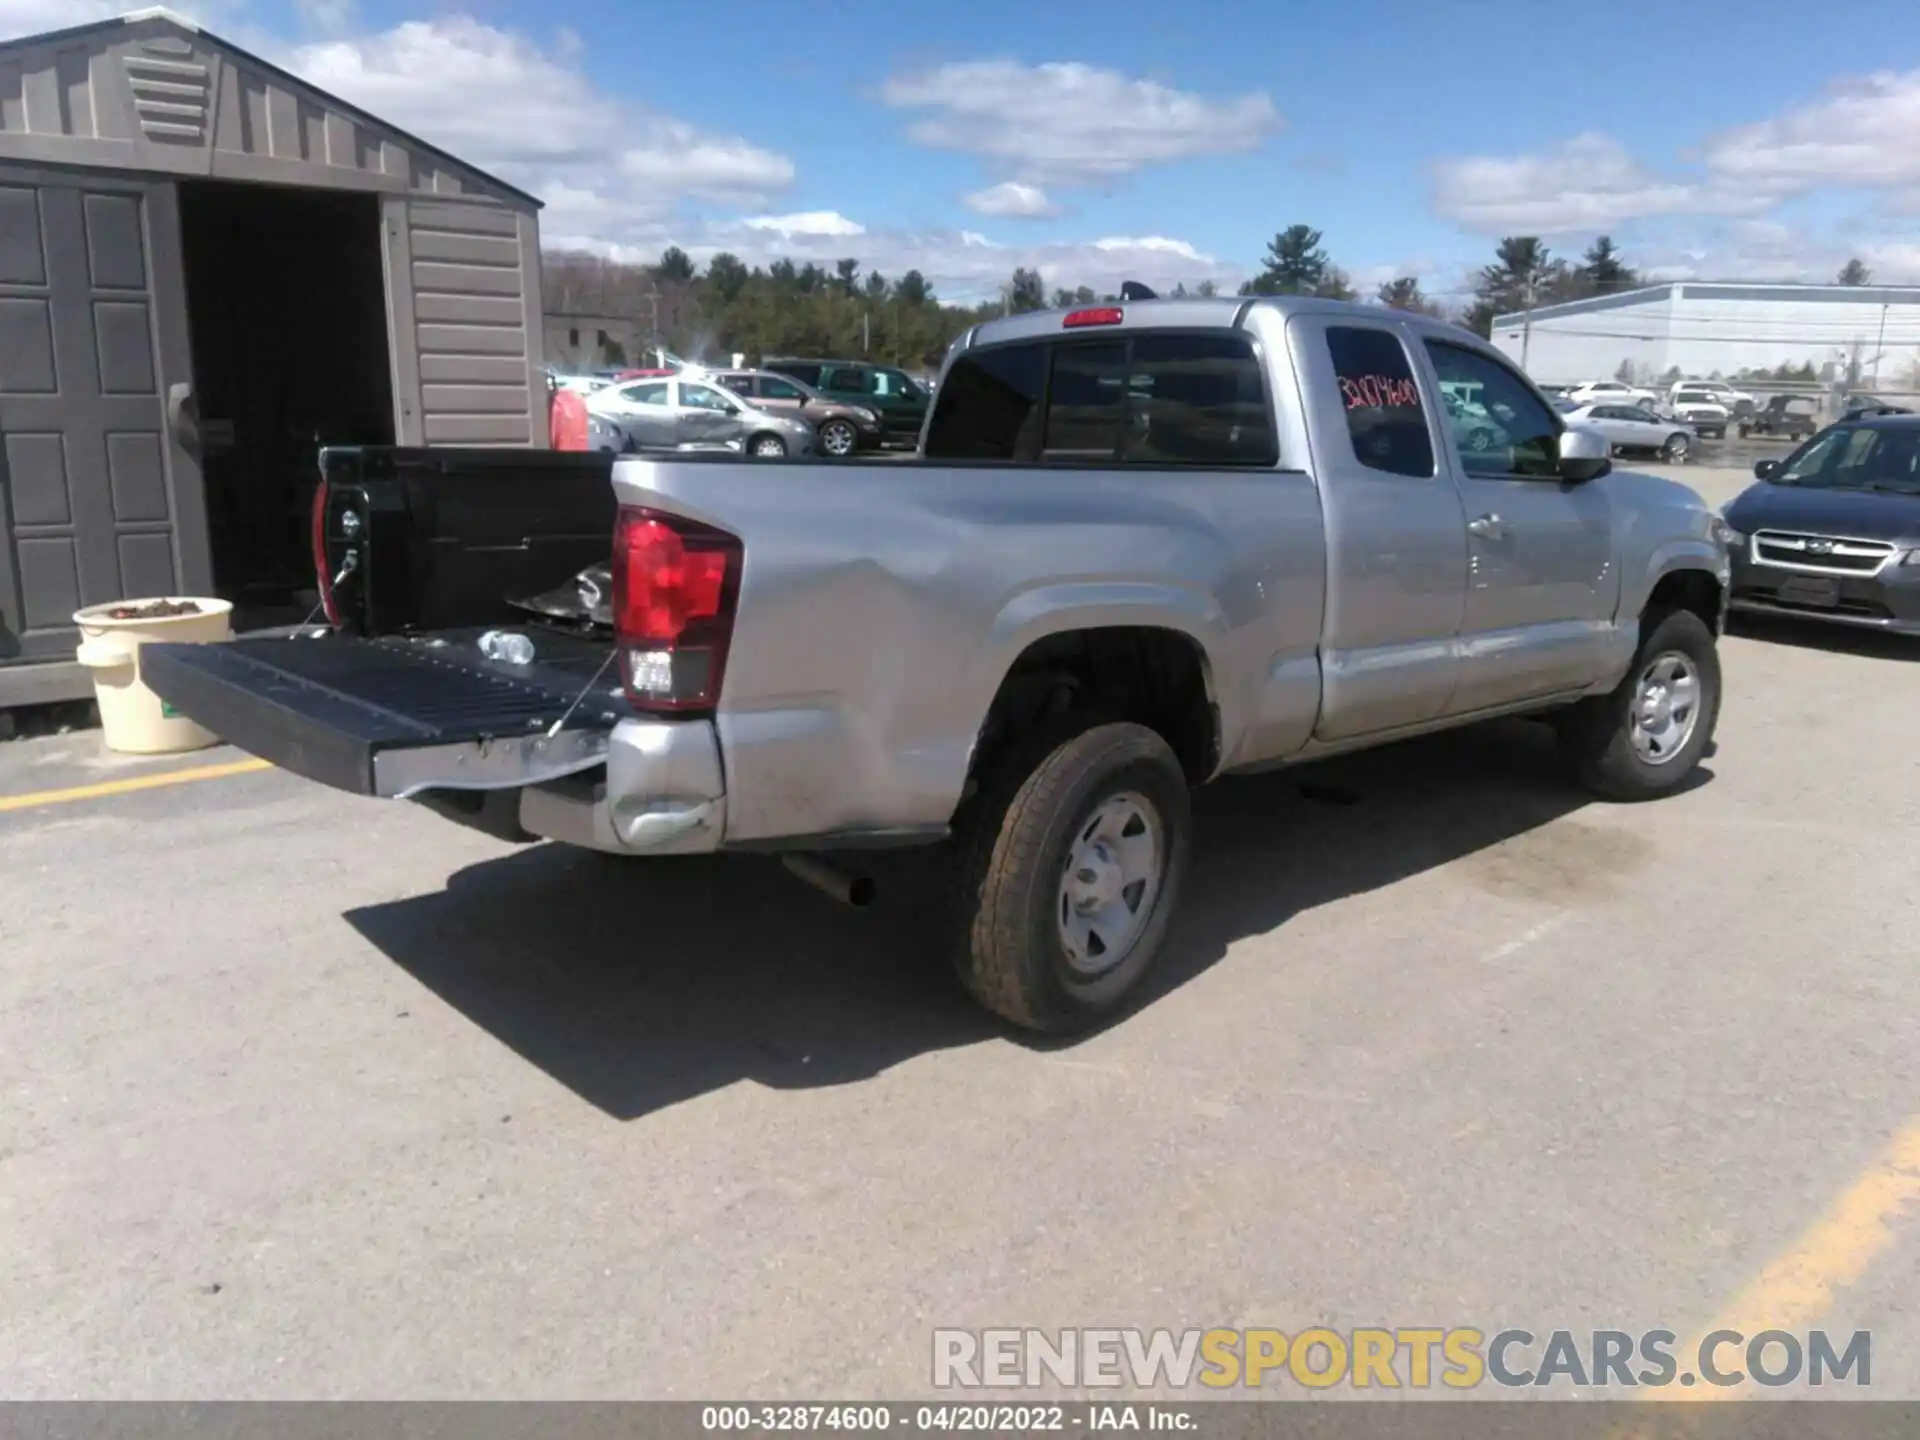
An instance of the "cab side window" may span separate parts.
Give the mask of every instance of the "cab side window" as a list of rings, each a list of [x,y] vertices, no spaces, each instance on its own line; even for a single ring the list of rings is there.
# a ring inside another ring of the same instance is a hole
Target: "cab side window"
[[[1405,347],[1397,334],[1386,329],[1329,326],[1326,336],[1355,459],[1370,469],[1410,477],[1431,477],[1434,473],[1434,457],[1425,408]]]
[[[1557,478],[1560,426],[1550,408],[1513,372],[1505,366],[1465,347],[1429,339],[1424,343],[1442,385],[1477,385],[1478,402],[1471,412],[1450,409],[1447,418],[1462,465],[1467,474],[1485,478]]]

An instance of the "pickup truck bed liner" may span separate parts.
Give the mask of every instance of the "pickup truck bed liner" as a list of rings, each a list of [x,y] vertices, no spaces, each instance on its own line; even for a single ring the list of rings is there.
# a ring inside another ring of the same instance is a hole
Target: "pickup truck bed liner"
[[[528,667],[494,664],[474,644],[482,630],[439,632],[431,642],[397,637],[368,639],[339,635],[242,639],[216,645],[149,644],[141,648],[142,681],[168,703],[198,720],[231,744],[314,781],[353,793],[376,794],[374,760],[381,751],[520,737],[548,728],[567,711],[608,659],[608,639],[528,628],[538,656]],[[632,712],[604,676],[568,718],[566,730],[606,729]]]

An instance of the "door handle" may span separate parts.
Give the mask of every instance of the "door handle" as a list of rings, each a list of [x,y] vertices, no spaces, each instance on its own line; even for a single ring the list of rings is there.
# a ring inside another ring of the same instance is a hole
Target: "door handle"
[[[167,396],[167,414],[169,429],[182,449],[198,463],[203,457],[198,407],[190,384],[182,382],[169,385]]]
[[[1467,526],[1469,533],[1477,537],[1488,539],[1502,538],[1506,533],[1506,528],[1498,515],[1489,513],[1470,521]]]

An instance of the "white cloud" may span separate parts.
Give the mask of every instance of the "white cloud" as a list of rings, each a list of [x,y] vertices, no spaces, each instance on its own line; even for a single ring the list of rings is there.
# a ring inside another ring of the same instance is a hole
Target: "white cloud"
[[[1017,267],[1037,268],[1049,288],[1088,285],[1103,293],[1115,292],[1124,280],[1138,280],[1163,293],[1183,281],[1190,287],[1209,279],[1228,292],[1245,279],[1245,272],[1184,241],[1163,236],[1106,237],[1095,240],[1022,245],[997,241],[979,232],[867,230],[850,246],[847,235],[801,231],[788,234],[744,220],[663,226],[645,245],[613,246],[585,237],[547,236],[550,246],[588,250],[622,261],[651,263],[668,244],[677,245],[702,264],[724,250],[754,266],[782,258],[831,268],[844,255],[858,257],[863,273],[876,270],[891,278],[918,268],[945,301],[978,300],[995,296]]]
[[[982,156],[1027,184],[1083,185],[1132,173],[1147,165],[1203,155],[1243,152],[1255,148],[1279,127],[1280,118],[1267,95],[1259,92],[1218,100],[1079,63],[1022,64],[1009,59],[953,63],[887,79],[879,90],[883,102],[898,109],[927,112],[908,127],[911,138],[924,145]]]
[[[738,137],[705,133],[683,122],[604,93],[561,52],[551,55],[526,38],[462,15],[405,23],[383,33],[300,45],[278,59],[313,83],[547,201],[546,232],[591,235],[608,244],[648,241],[680,202],[690,198],[745,205],[760,203],[792,182],[793,161]]]
[[[1484,234],[1547,234],[1605,228],[1624,221],[1679,214],[1732,214],[1756,212],[1772,203],[1772,197],[1663,177],[1642,166],[1616,139],[1590,132],[1567,141],[1552,151],[1534,154],[1449,158],[1436,165],[1433,203],[1437,213]]]
[[[740,222],[749,228],[790,238],[795,236],[848,237],[864,235],[867,228],[836,211],[816,211],[754,217]]]
[[[1041,217],[1059,214],[1059,209],[1039,186],[1014,181],[1007,181],[964,196],[963,201],[967,208],[979,214],[1002,218]]]
[[[1920,284],[1920,247],[1901,236],[1844,237],[1772,219],[1747,219],[1712,225],[1664,242],[1636,248],[1631,259],[1650,279],[1803,283],[1831,283],[1847,260],[1858,256],[1869,268],[1876,283]]]
[[[1191,243],[1160,236],[1140,237],[1107,237],[1092,242],[1094,248],[1101,251],[1167,255],[1198,264],[1211,264],[1213,257],[1202,254]]]
[[[1703,147],[1702,157],[1709,169],[1724,181],[1779,195],[1823,186],[1920,187],[1920,147],[1914,143],[1920,132],[1920,69],[1901,73],[1885,72],[1838,82],[1826,99],[1759,123],[1738,127],[1714,137]]]

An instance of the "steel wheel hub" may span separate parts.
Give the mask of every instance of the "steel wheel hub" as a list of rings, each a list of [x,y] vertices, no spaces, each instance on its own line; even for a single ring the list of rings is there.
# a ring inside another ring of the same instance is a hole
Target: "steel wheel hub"
[[[1640,674],[1629,716],[1630,739],[1638,756],[1649,764],[1667,764],[1685,747],[1697,726],[1701,688],[1698,673],[1690,658],[1678,652],[1667,652],[1655,658]]]
[[[1058,902],[1058,931],[1069,966],[1078,974],[1089,978],[1104,974],[1124,961],[1137,943],[1150,918],[1159,889],[1165,850],[1161,824],[1156,808],[1145,797],[1133,792],[1112,796],[1100,805],[1081,829],[1068,851]]]

